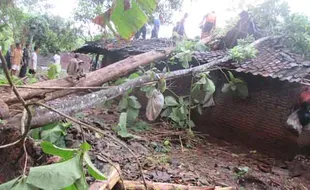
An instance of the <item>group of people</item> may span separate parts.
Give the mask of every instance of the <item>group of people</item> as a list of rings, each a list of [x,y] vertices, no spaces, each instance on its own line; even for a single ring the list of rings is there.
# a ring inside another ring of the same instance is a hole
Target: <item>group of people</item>
[[[5,56],[7,64],[7,66],[11,73],[11,75],[18,76],[22,78],[26,76],[27,71],[31,74],[35,74],[37,69],[37,65],[38,59],[37,57],[39,53],[40,49],[38,46],[35,46],[33,52],[31,52],[31,46],[30,44],[26,44],[25,48],[23,49],[21,44],[20,43],[16,43],[15,45],[12,44],[7,52],[6,56]]]
[[[216,16],[215,11],[213,11],[204,16],[202,22],[200,23],[201,33],[201,38],[205,38],[206,37],[215,29],[216,23]],[[178,22],[176,24],[173,29],[173,33],[176,33],[180,36],[184,37],[186,36],[185,27],[185,23],[188,16],[188,15],[189,14],[185,13],[182,19]],[[151,34],[151,38],[158,38],[158,34],[160,29],[160,24],[161,26],[162,19],[161,14],[159,17],[154,19],[153,28]],[[146,39],[146,34],[147,30],[146,25],[147,27],[146,23],[135,35],[134,39],[139,39],[142,33],[142,39]]]

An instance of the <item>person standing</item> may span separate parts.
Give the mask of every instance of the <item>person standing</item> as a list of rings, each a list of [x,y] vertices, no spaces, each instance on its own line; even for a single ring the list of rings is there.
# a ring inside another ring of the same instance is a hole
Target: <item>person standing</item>
[[[34,48],[34,52],[32,52],[31,57],[31,63],[29,67],[29,73],[35,75],[37,70],[37,66],[38,60],[37,62],[37,57],[39,53],[39,51],[40,51],[38,46],[35,46]]]
[[[151,38],[158,38],[158,35],[161,23],[161,18],[160,20],[161,17],[157,18],[155,18],[154,21],[154,25],[152,31]]]
[[[178,22],[176,27],[174,28],[175,32],[179,33],[177,34],[183,37],[186,36],[185,29],[185,22],[188,16],[188,15],[189,14],[185,13],[183,18],[182,18],[180,22]]]
[[[203,20],[201,24],[202,33],[201,34],[201,39],[207,37],[215,27],[216,25],[216,18],[217,20],[216,16],[215,11],[211,11],[213,12],[207,14],[203,19]]]
[[[56,64],[60,64],[61,60],[61,58],[59,54],[59,53],[58,49],[53,57],[53,63]]]
[[[12,44],[8,50],[5,57],[7,64],[8,70],[11,70],[11,64],[12,56],[14,49],[14,44]]]
[[[12,59],[11,64],[12,62],[11,74],[13,75],[17,75],[18,71],[20,70],[20,66],[22,62],[23,52],[22,53],[22,48],[20,43],[16,43],[16,47],[15,47],[13,52]]]
[[[78,61],[79,55],[77,54],[75,54],[74,58],[72,58],[69,62],[67,69],[67,74],[71,76],[73,76],[77,75],[77,74],[79,70],[79,59]]]
[[[140,37],[142,33],[142,37],[145,41],[146,38],[146,34],[147,30],[146,28],[146,24],[144,24],[142,28],[137,32],[134,39],[137,40],[140,38]]]
[[[31,48],[30,44],[26,44],[26,47],[24,48],[23,55],[23,61],[22,61],[23,63],[20,70],[19,77],[21,78],[25,77],[27,72],[31,57]]]

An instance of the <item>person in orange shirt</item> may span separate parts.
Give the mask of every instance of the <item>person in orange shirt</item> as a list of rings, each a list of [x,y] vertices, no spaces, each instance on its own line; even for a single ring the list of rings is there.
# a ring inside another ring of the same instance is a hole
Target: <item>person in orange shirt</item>
[[[215,11],[212,11],[212,12],[208,14],[204,17],[202,22],[201,25],[202,32],[201,34],[201,38],[204,38],[208,36],[215,27],[216,25],[216,16]]]
[[[13,75],[17,75],[18,71],[20,70],[20,66],[22,62],[23,52],[21,46],[21,44],[20,43],[16,43],[16,46],[12,53],[11,58],[12,56],[11,65],[12,63],[11,74]]]

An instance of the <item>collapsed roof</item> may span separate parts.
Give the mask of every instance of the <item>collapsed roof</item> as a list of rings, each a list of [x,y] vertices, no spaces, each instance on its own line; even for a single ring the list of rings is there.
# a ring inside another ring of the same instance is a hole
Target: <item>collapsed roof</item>
[[[113,52],[124,53],[130,55],[135,55],[147,52],[153,50],[160,51],[165,49],[165,48],[174,46],[174,42],[172,40],[168,39],[147,39],[147,40],[125,41],[100,40],[86,43],[85,45],[78,49],[73,52],[78,53],[82,53],[89,54],[87,53],[96,54],[102,54],[102,55]]]
[[[281,81],[296,82],[304,84],[310,84],[310,61],[305,60],[302,56],[293,52],[281,45],[281,38],[267,40],[261,43],[257,47],[258,53],[255,58],[246,60],[242,62],[237,62],[231,61],[220,66],[236,70],[238,72],[250,73],[254,75],[259,75],[263,77],[269,77],[281,80]],[[104,40],[89,42],[82,47],[74,51],[78,53],[87,53],[107,55],[110,54],[117,58],[113,61],[118,61],[131,55],[135,55],[147,52],[152,50],[161,51],[168,47],[172,47],[176,45],[171,39],[148,39],[146,40],[140,40],[127,42],[123,42]],[[215,46],[218,50],[207,52],[195,52],[193,57],[197,58],[193,60],[200,62],[198,64],[205,64],[215,60],[220,59],[228,55],[226,48],[230,48],[237,45],[237,39],[245,38],[249,35],[252,35],[256,39],[260,38],[260,33],[256,26],[255,22],[254,22],[245,11],[240,14],[240,19],[234,28],[231,29],[224,37],[220,38],[219,43]]]
[[[288,49],[280,45],[280,40],[270,39],[258,45],[257,49],[258,53],[255,58],[246,60],[242,62],[235,62],[231,61],[220,66],[228,68],[233,69],[238,72],[250,73],[254,75],[259,75],[263,77],[267,77],[276,78],[282,81],[297,82],[306,84],[310,83],[310,75],[309,77],[310,69],[310,61],[304,60],[304,58],[300,55],[292,52]],[[202,52],[194,54],[195,58],[201,63],[199,64],[205,64],[219,58],[226,56],[229,52],[217,51],[212,51],[210,52]]]

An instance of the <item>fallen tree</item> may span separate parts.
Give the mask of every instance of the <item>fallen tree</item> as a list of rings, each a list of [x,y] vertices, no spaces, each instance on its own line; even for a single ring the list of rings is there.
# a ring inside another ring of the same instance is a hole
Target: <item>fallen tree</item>
[[[142,86],[143,84],[157,81],[163,78],[167,80],[170,80],[184,76],[197,73],[205,72],[212,68],[212,67],[230,60],[230,55],[219,60],[214,61],[207,64],[195,67],[188,69],[179,70],[168,73],[158,73],[154,79],[151,75],[146,75],[129,81],[121,85],[110,88],[106,90],[102,90],[82,96],[72,97],[62,100],[57,100],[49,102],[48,105],[56,109],[65,114],[70,115],[81,111],[84,109],[90,108],[96,105],[115,98],[123,94],[132,88]],[[32,128],[36,128],[59,120],[64,119],[64,117],[55,112],[51,111],[46,108],[36,108],[34,112],[36,113],[32,120],[31,125]],[[19,126],[21,115],[16,116],[18,117],[11,118],[8,122],[9,125],[15,126]]]
[[[187,75],[205,72],[215,67],[221,63],[229,62],[232,59],[229,55],[223,58],[213,61],[207,64],[187,69],[179,70],[168,73],[158,73],[155,78],[150,75],[146,75],[129,81],[121,85],[112,87],[108,89],[95,92],[87,94],[83,96],[70,97],[62,100],[57,100],[48,102],[47,105],[52,107],[57,110],[67,115],[71,115],[78,112],[82,111],[84,109],[90,108],[94,106],[104,102],[115,98],[123,94],[132,88],[141,86],[146,83],[154,82],[158,81],[162,78],[169,80],[182,77]],[[64,119],[64,117],[55,112],[50,110],[46,108],[37,107],[34,112],[35,114],[33,117],[31,124],[31,127],[34,128],[40,127],[50,123]],[[20,114],[8,120],[9,125],[18,127],[20,124],[21,114]],[[279,38],[277,37],[267,37],[258,40],[252,43],[251,46],[256,46],[262,42],[267,40],[271,38]]]
[[[79,87],[86,87],[99,86],[115,78],[125,75],[134,70],[140,66],[146,65],[152,62],[166,58],[173,50],[173,48],[168,48],[162,51],[152,51],[127,58],[123,60],[103,68],[93,72],[86,74],[86,77],[75,83],[72,82],[66,78],[52,80],[41,82],[31,85],[32,87],[37,88],[43,87],[40,89],[24,89],[19,91],[21,97],[26,100],[37,97],[43,99],[47,96],[54,98],[49,98],[49,100],[57,98],[75,92],[75,90],[71,90],[57,91],[57,95],[46,95],[55,91],[57,89],[44,89],[44,87],[70,87],[74,86]],[[18,101],[17,97],[8,92],[0,94],[0,99],[9,104],[14,103]]]

